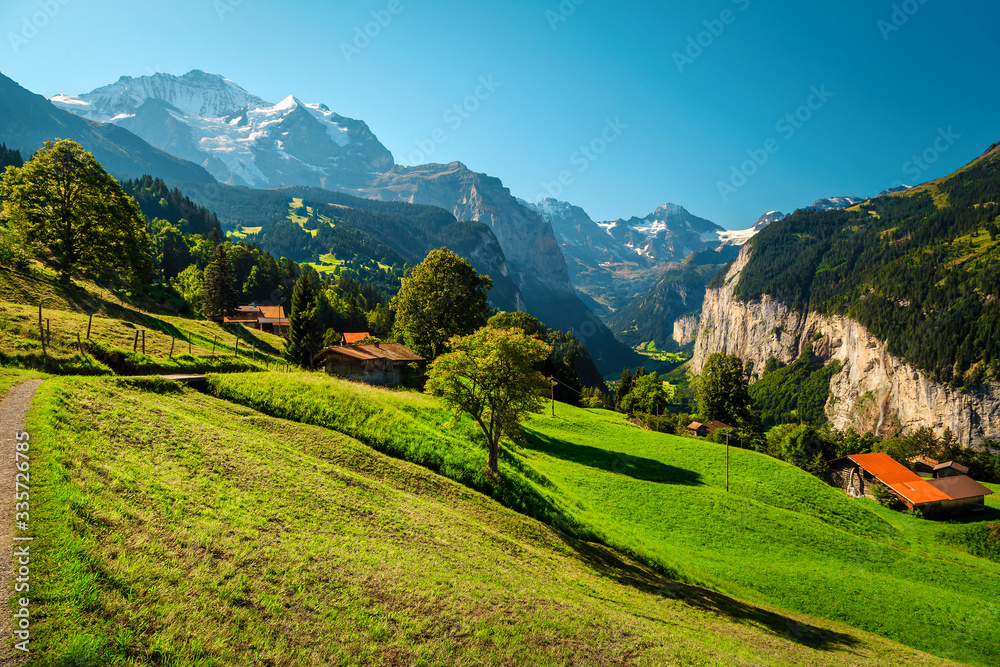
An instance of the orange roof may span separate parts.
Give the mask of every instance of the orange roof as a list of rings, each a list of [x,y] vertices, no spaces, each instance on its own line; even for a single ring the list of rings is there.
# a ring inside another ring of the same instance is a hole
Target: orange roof
[[[362,332],[358,333],[344,333],[344,339],[347,344],[351,344],[359,341],[370,336],[369,332]]]
[[[946,500],[951,500],[951,497],[931,485],[925,480],[903,466],[888,455],[883,453],[849,455],[848,458],[869,472],[899,495],[912,503],[916,504]]]
[[[272,319],[285,319],[285,314],[283,308],[280,304],[276,306],[259,306],[259,309],[264,318]]]

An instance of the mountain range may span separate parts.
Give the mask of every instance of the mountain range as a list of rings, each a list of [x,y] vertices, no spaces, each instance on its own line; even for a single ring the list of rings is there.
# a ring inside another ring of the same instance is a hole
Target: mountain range
[[[565,260],[552,228],[538,213],[521,205],[499,179],[474,172],[461,163],[400,167],[363,122],[343,117],[321,104],[304,104],[291,95],[277,105],[261,99],[221,76],[196,70],[182,76],[159,74],[137,78],[123,77],[118,82],[81,95],[60,94],[45,102],[47,114],[78,125],[106,128],[147,141],[151,151],[171,153],[194,174],[146,170],[190,191],[195,202],[209,207],[211,195],[229,186],[265,188],[303,186],[341,192],[370,199],[438,206],[461,220],[477,220],[488,225],[505,255],[502,262],[521,294],[515,303],[553,328],[572,331],[591,348],[595,362],[606,374],[638,361],[638,357],[614,335],[575,293]],[[135,165],[108,166],[114,174],[135,175]],[[7,143],[33,151],[42,140]],[[47,129],[34,134],[48,136],[59,133]],[[10,80],[9,84],[30,95]]]

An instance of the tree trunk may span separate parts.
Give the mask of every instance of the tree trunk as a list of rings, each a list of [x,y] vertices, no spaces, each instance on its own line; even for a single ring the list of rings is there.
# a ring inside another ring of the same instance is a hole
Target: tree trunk
[[[488,467],[491,473],[496,476],[499,476],[498,463],[499,442],[494,442],[490,441],[488,448]]]

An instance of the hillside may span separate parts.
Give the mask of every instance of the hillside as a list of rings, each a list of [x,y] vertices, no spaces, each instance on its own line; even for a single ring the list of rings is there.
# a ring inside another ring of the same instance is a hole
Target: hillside
[[[995,146],[982,157],[948,177],[901,192],[887,194],[843,210],[825,211],[802,210],[762,231],[743,250],[735,262],[708,286],[694,359],[696,373],[712,352],[735,353],[762,370],[771,359],[788,364],[801,356],[810,342],[823,363],[840,362],[842,370],[832,377],[826,413],[836,427],[876,430],[885,435],[930,426],[939,436],[948,428],[967,445],[1000,438],[1000,426],[994,421],[1000,405],[997,381],[1000,357],[996,331],[1000,317],[997,301],[1000,248],[996,240],[1000,209],[1000,151]]]
[[[30,274],[0,266],[0,366],[43,369],[52,372],[91,375],[263,370],[285,362],[279,358],[284,350],[283,338],[237,325],[229,325],[182,317],[150,298],[139,299],[84,281],[77,287],[60,286],[53,272],[35,266]],[[44,350],[38,326],[39,305],[42,309],[47,341]]]
[[[608,318],[608,324],[618,339],[633,347],[637,347],[652,341],[660,351],[676,352],[680,347],[673,337],[674,323],[684,315],[700,311],[707,285],[714,276],[737,251],[728,247],[719,252],[709,250],[699,253],[693,253],[682,263],[655,272],[652,285],[645,293],[635,296],[622,308]]]
[[[803,471],[764,455],[742,450],[731,450],[731,492],[725,492],[726,446],[635,429],[619,414],[557,405],[555,419],[545,414],[527,422],[527,439],[515,453],[501,458],[502,483],[491,486],[482,475],[485,454],[473,427],[467,421],[453,422],[436,402],[426,397],[389,395],[333,379],[319,377],[219,375],[209,380],[212,395],[283,418],[329,428],[349,435],[381,451],[412,461],[491,495],[507,505],[544,519],[561,530],[606,544],[680,580],[742,599],[793,609],[845,623],[947,658],[984,666],[996,663],[1000,626],[992,602],[1000,593],[1000,563],[978,558],[956,544],[964,539],[966,526],[929,522],[885,510],[872,501],[851,499]],[[1000,501],[990,498],[990,511],[976,521],[1000,518]],[[905,599],[912,614],[898,612],[899,599]]]
[[[242,664],[637,665],[688,664],[711,665],[944,665],[941,660],[841,625],[736,600],[689,584],[672,581],[611,550],[553,530],[417,466],[385,457],[343,434],[273,418],[165,382],[49,378],[40,388],[27,426],[32,434],[33,520],[36,538],[47,547],[33,561],[33,609],[45,611],[36,621],[32,648],[39,664]],[[365,389],[375,402],[397,402],[399,394]],[[400,407],[427,401],[403,397]]]
[[[741,274],[735,297],[745,302],[767,296],[793,309],[845,316],[860,322],[874,335],[887,343],[889,352],[928,374],[933,381],[971,387],[1000,377],[1000,307],[996,302],[1000,289],[1000,149],[995,149],[951,176],[899,193],[873,199],[840,212],[802,211],[767,228],[751,241],[753,256]]]

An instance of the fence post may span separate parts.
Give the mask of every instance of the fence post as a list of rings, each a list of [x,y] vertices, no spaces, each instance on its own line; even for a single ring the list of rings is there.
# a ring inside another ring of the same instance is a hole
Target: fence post
[[[43,327],[42,318],[42,314],[41,305],[39,305],[39,329],[41,344],[42,344],[43,358],[47,356],[46,345],[45,331]]]
[[[174,347],[176,340],[176,339],[173,335],[172,337],[171,348],[170,350],[169,357],[172,358]]]
[[[136,330],[134,340],[133,349],[133,353],[137,353],[138,346],[139,330]]]
[[[51,344],[51,337],[50,322],[49,318],[46,318],[45,323],[46,321],[46,334],[47,342],[50,346]]]
[[[145,342],[145,330],[142,330],[142,353],[144,357],[146,353]]]
[[[93,313],[89,314],[87,333],[86,338],[88,341],[90,340],[91,330],[92,321],[93,317]]]
[[[239,339],[238,336],[235,340],[235,346],[233,356],[236,357],[238,356]]]
[[[214,356],[215,352],[217,337],[217,335],[213,337],[213,341],[212,356]]]

